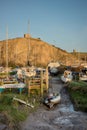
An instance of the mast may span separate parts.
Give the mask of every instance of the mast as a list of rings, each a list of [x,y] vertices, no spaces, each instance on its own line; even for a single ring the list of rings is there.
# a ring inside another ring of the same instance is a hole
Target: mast
[[[1,65],[1,43],[0,45],[0,67]]]
[[[8,75],[8,28],[7,26],[6,33],[6,69]]]
[[[28,22],[28,46],[27,59],[27,64],[29,67],[30,63],[30,32],[29,21]]]
[[[86,62],[86,55],[85,57],[85,64]]]
[[[1,56],[1,43],[0,46],[0,67],[1,65],[1,59],[2,61]]]

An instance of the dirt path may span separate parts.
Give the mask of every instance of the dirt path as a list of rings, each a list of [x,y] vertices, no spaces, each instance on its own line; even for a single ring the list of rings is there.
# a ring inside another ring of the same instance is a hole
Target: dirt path
[[[21,130],[87,130],[87,115],[86,113],[78,112],[74,111],[72,103],[70,101],[68,94],[64,88],[64,86],[60,81],[58,78],[52,78],[51,83],[51,87],[52,87],[54,92],[56,91],[60,91],[61,93],[62,98],[61,103],[56,106],[56,107],[51,110],[48,110],[44,105],[35,112],[29,115],[29,116],[26,120],[26,121],[21,124]]]

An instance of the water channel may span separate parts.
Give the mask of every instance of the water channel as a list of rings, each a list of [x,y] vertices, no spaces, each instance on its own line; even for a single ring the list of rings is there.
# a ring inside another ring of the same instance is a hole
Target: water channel
[[[61,94],[62,100],[61,98],[61,103],[57,104],[54,108],[50,110],[46,108],[47,107],[43,105],[35,112],[30,114],[28,118],[21,124],[21,130],[87,130],[87,113],[85,113],[78,111],[74,111],[73,105],[70,100],[68,93],[65,88],[63,83],[56,77],[52,77],[54,78],[51,78],[50,85],[50,92],[51,90],[55,92],[59,91]]]

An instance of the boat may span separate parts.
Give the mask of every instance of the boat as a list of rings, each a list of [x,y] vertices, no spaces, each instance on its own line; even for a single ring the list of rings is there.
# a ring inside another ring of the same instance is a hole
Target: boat
[[[51,75],[54,76],[58,75],[59,70],[58,69],[60,65],[60,63],[59,62],[55,62],[51,61],[48,65],[48,68]]]
[[[82,81],[87,81],[87,75],[83,74],[79,76],[79,80]]]
[[[44,100],[44,104],[50,108],[51,108],[56,104],[60,103],[61,99],[61,95],[58,93],[50,93],[52,94],[48,94],[48,95]]]
[[[85,67],[81,70],[83,71],[79,74],[79,80],[83,81],[87,81],[87,67]]]
[[[65,83],[72,81],[73,77],[72,72],[69,70],[65,70],[63,75],[61,76],[61,80]]]
[[[58,68],[54,67],[52,68],[50,68],[50,73],[52,76],[56,76],[58,73]]]

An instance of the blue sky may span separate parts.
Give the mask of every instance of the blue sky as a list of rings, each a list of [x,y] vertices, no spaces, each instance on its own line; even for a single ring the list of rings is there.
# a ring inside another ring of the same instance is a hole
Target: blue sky
[[[32,37],[36,38],[40,38],[44,41],[49,43],[69,52],[73,51],[73,49],[77,49],[75,50],[82,52],[87,52],[87,0],[0,0],[0,40],[2,40],[6,39],[6,28],[8,25],[8,38],[10,39],[18,37],[24,37],[22,36],[26,33],[28,33],[28,20],[29,22],[29,31]]]

